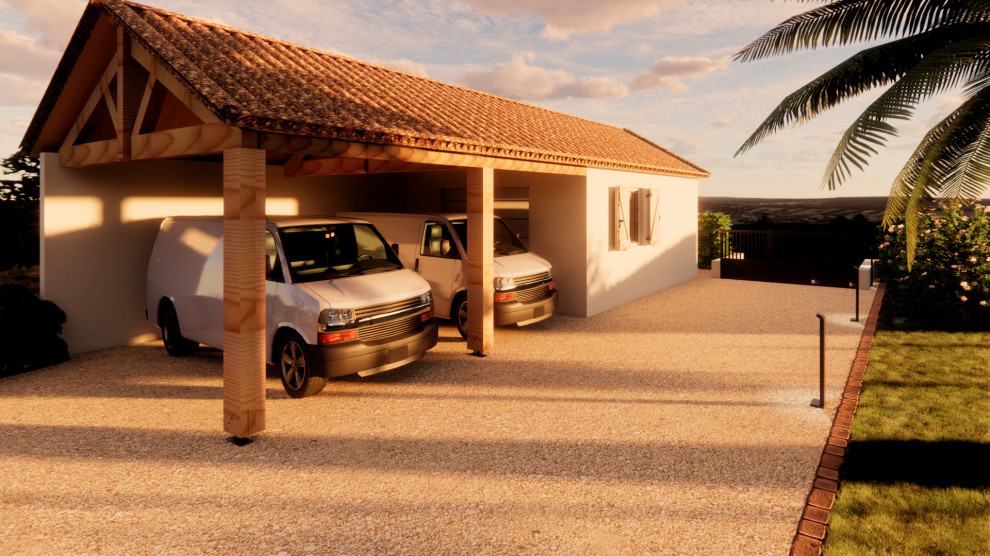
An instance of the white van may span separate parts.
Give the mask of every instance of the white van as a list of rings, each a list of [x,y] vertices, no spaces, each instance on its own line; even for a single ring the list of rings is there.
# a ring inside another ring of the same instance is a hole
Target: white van
[[[467,240],[467,216],[463,214],[412,214],[347,212],[339,215],[367,220],[376,226],[397,251],[403,265],[414,269],[429,282],[433,293],[437,317],[453,319],[460,334],[466,338],[467,302],[466,250]],[[549,262],[527,250],[515,232],[500,217],[494,217],[494,324],[499,325],[515,324],[521,326],[549,318],[557,306],[558,296]]]
[[[414,362],[437,343],[438,331],[429,284],[412,270],[406,269],[375,228],[367,223],[344,218],[270,217],[266,225],[266,363],[278,367],[286,393],[297,398],[316,394],[325,386],[326,378],[352,374],[366,376]],[[148,265],[147,290],[147,317],[161,328],[165,347],[172,356],[187,354],[201,343],[223,349],[223,262],[222,219],[218,217],[169,217],[162,222]]]

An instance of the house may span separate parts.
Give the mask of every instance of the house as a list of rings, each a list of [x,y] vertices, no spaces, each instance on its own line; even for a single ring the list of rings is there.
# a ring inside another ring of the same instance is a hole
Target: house
[[[225,429],[239,437],[264,429],[264,354],[257,339],[264,328],[262,225],[266,214],[332,214],[338,211],[443,210],[450,200],[462,199],[473,239],[469,265],[470,324],[469,349],[481,354],[492,352],[492,216],[500,190],[525,199],[529,247],[552,262],[560,292],[560,314],[590,316],[696,277],[697,181],[708,172],[630,131],[122,0],[90,0],[22,142],[22,149],[42,159],[42,296],[59,304],[69,316],[64,335],[73,353],[153,338],[157,329],[144,319],[145,267],[160,218],[176,214],[223,214],[225,221]]]

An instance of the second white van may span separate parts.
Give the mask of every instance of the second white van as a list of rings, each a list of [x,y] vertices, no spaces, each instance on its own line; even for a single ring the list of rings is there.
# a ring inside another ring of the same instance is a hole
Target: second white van
[[[403,265],[372,224],[343,218],[270,217],[265,229],[266,253],[266,362],[278,369],[286,392],[296,398],[316,394],[324,387],[327,378],[351,374],[366,376],[414,362],[437,343],[438,333],[429,283]],[[164,346],[170,355],[185,355],[201,344],[223,349],[223,226],[221,217],[168,217],[162,222],[147,269],[147,317],[161,328]]]
[[[393,246],[404,265],[415,270],[429,282],[434,296],[436,316],[453,320],[461,336],[466,337],[467,310],[467,279],[466,272],[467,214],[417,214],[349,212],[339,215],[366,220],[374,225]],[[496,325],[527,325],[549,318],[557,307],[558,293],[554,282],[550,263],[527,249],[517,235],[503,219],[494,216],[494,320]]]

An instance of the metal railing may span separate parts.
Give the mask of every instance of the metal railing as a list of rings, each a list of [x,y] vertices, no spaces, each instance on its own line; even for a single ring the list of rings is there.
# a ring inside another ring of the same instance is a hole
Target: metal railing
[[[864,248],[859,235],[846,233],[779,231],[723,230],[721,234],[721,247],[719,256],[724,259],[738,259],[772,261],[830,263],[835,264],[856,264],[863,259]]]

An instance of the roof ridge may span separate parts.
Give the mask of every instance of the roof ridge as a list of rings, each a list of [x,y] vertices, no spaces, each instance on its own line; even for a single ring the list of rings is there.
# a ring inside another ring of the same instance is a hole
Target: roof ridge
[[[146,10],[189,21],[196,22],[205,26],[216,28],[273,43],[277,43],[290,48],[323,54],[360,65],[403,75],[419,80],[432,82],[444,87],[448,87],[491,98],[541,111],[560,115],[570,119],[582,121],[601,126],[608,126],[617,129],[626,129],[620,126],[603,122],[537,105],[532,103],[506,97],[460,85],[378,64],[343,54],[315,47],[304,45],[286,40],[241,29],[227,25],[198,18],[143,4],[129,0],[90,0],[97,3],[116,3],[139,7]]]
[[[709,172],[628,129],[343,55],[127,0],[90,0],[73,37],[73,47],[68,49],[21,145],[36,152],[43,129],[92,28],[99,17],[119,26],[159,62],[160,66],[227,125],[261,132],[422,149],[499,158],[704,178]],[[40,148],[52,149],[58,141],[54,128]]]
[[[623,128],[624,131],[639,139],[656,148],[704,173],[710,175],[710,172],[669,150],[639,134],[627,128]]]

